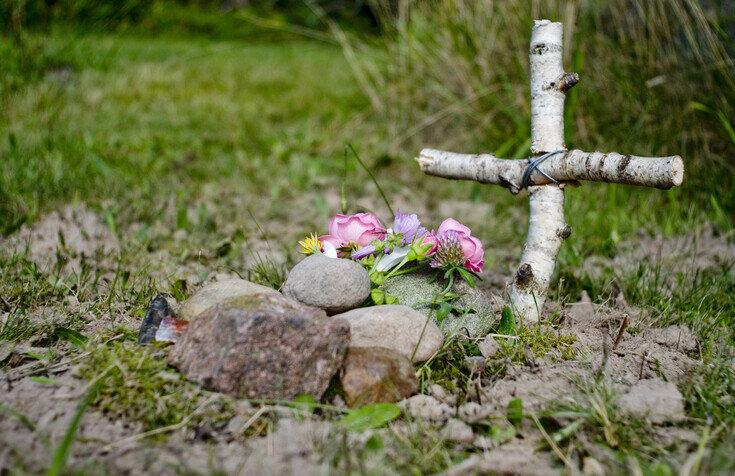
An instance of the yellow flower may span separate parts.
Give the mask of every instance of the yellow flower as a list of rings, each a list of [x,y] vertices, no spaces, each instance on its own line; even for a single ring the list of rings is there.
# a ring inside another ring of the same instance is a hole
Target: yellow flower
[[[308,237],[307,237],[302,241],[298,241],[302,248],[300,252],[305,255],[309,255],[314,254],[321,253],[322,244],[315,233],[313,233]]]

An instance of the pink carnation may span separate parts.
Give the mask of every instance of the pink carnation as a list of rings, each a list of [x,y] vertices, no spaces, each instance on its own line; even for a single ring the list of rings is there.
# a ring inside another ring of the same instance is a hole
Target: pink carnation
[[[471,236],[471,229],[452,218],[448,218],[440,225],[436,233],[439,238],[449,231],[454,231],[457,235],[461,247],[466,260],[464,267],[474,272],[481,273],[484,262],[484,252],[481,241],[475,237]]]
[[[375,215],[368,213],[359,213],[354,215],[346,215],[336,214],[329,224],[329,234],[321,236],[318,239],[323,242],[329,242],[336,248],[350,248],[354,250],[361,248],[369,244],[375,240],[384,240],[386,230]],[[345,252],[339,252],[340,257],[344,256]]]

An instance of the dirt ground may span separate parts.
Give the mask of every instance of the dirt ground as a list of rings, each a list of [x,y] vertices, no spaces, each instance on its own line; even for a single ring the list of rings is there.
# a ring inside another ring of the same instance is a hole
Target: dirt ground
[[[547,309],[561,308],[561,317],[553,327],[544,325],[551,333],[574,334],[575,358],[566,360],[554,350],[540,359],[529,355],[524,363],[500,362],[505,372],[501,378],[481,380],[477,389],[462,397],[436,385],[400,403],[406,415],[378,432],[407,433],[419,423],[469,454],[465,460],[449,466],[445,474],[491,473],[510,474],[558,474],[564,470],[564,449],[553,448],[531,418],[525,418],[511,438],[488,438],[483,421],[509,426],[505,412],[511,400],[521,398],[525,415],[588,401],[595,392],[585,390],[585,384],[606,377],[622,409],[651,425],[651,431],[660,433],[662,442],[697,441],[699,435],[671,426],[687,417],[676,383],[702,364],[700,344],[686,325],[659,327],[648,311],[630,306],[622,295],[603,304],[593,303],[585,296],[575,304],[547,303]],[[143,474],[197,474],[221,471],[227,474],[323,474],[336,471],[327,455],[337,432],[334,424],[316,417],[298,418],[290,409],[273,405],[266,409],[277,423],[266,436],[244,437],[244,431],[262,408],[241,401],[232,419],[206,431],[186,426],[166,430],[164,439],[145,439],[140,423],[112,419],[93,408],[85,413],[77,430],[68,466],[84,473]],[[61,443],[78,406],[89,390],[90,383],[79,376],[79,366],[86,354],[61,341],[55,347],[56,356],[48,360],[30,360],[23,355],[46,352],[34,338],[16,345],[0,341],[0,361],[7,363],[0,372],[0,461],[0,474],[17,470],[41,472],[49,465],[53,451]],[[83,206],[69,207],[19,231],[0,244],[5,250],[27,247],[29,260],[44,264],[64,255],[58,274],[77,272],[86,260],[111,260],[121,245],[97,213]],[[686,236],[670,239],[642,235],[620,247],[621,252],[613,259],[593,258],[587,264],[590,273],[610,265],[622,269],[648,261],[661,261],[665,267],[685,262],[694,269],[705,269],[735,258],[735,245],[710,230],[699,236]],[[61,302],[49,302],[28,314],[27,319],[52,320],[55,313],[75,313],[85,320],[84,334],[91,338],[120,325],[134,331],[140,323],[140,315],[118,311],[114,324],[90,311],[90,306],[71,297]],[[179,263],[164,252],[154,252],[141,260],[156,262],[154,275],[167,276]],[[485,287],[501,295],[509,274],[504,270],[485,281]],[[226,271],[207,275],[205,279],[190,277],[192,290],[210,280],[232,275]],[[370,433],[345,435],[353,446],[363,444]],[[381,460],[367,461],[367,469],[380,469]],[[195,265],[191,265],[191,276],[201,276]],[[33,377],[45,376],[54,380],[52,384]],[[9,317],[9,311],[0,314],[3,325]],[[584,464],[592,471],[595,461]],[[598,460],[605,462],[606,455],[600,453]]]

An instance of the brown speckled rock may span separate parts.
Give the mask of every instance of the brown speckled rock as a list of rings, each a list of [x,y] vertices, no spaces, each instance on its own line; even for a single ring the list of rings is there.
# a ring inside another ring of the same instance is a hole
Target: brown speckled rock
[[[256,294],[266,294],[279,295],[280,293],[274,289],[245,280],[239,279],[230,279],[212,283],[205,286],[200,289],[186,301],[182,305],[177,315],[180,319],[192,321],[209,308],[219,304],[226,305],[239,298],[250,296]]]
[[[332,377],[342,365],[349,340],[349,324],[342,319],[328,318],[323,311],[303,305],[280,295],[258,294],[240,298],[235,305],[217,306],[208,309],[190,324],[170,353],[169,364],[175,366],[189,379],[199,383],[209,389],[245,398],[292,399],[304,393],[312,395],[317,401],[323,395]]]
[[[419,383],[412,364],[405,356],[391,349],[379,347],[350,347],[346,356],[341,381],[347,404],[352,407],[384,402],[389,403],[398,401],[417,392],[419,388]]]

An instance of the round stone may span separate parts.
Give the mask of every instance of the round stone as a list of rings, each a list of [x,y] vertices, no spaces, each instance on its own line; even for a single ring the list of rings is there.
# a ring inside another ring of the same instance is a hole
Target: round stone
[[[332,378],[342,366],[349,342],[349,324],[343,320],[327,317],[324,311],[298,303],[281,295],[260,294],[243,298],[239,305],[247,308],[219,305],[210,308],[188,325],[169,355],[168,364],[176,366],[183,375],[209,389],[242,398],[277,399],[293,400],[302,394],[310,394],[318,401],[327,389]]]
[[[178,313],[178,317],[184,320],[193,321],[200,315],[212,307],[219,304],[223,305],[230,304],[239,299],[244,297],[262,294],[271,295],[280,295],[280,293],[272,288],[260,285],[246,280],[238,279],[229,279],[209,284],[201,288],[182,305]]]
[[[330,258],[320,254],[316,254],[305,258],[292,269],[284,286],[283,294],[309,306],[321,308],[329,314],[335,314],[356,308],[366,300],[370,293],[370,281],[367,271],[358,263],[349,259],[340,259]]]
[[[440,349],[443,343],[444,337],[436,324],[421,313],[407,306],[399,305],[382,305],[355,309],[339,315],[350,323],[351,334],[350,346],[361,347],[386,347],[394,350],[411,359],[414,363],[426,361]]]
[[[491,299],[480,289],[471,287],[462,279],[456,277],[451,291],[461,296],[451,303],[454,307],[465,310],[472,310],[462,315],[452,313],[444,318],[438,325],[445,336],[455,335],[464,336],[468,335],[473,338],[483,337],[490,331],[497,322],[500,311],[499,299]],[[435,317],[436,313],[428,303],[434,301],[448,283],[442,276],[435,280],[435,270],[425,270],[420,272],[410,273],[390,278],[381,287],[387,296],[393,296],[398,298],[400,304],[413,307],[427,316]]]
[[[341,378],[341,385],[347,404],[352,407],[368,405],[376,403],[390,403],[398,401],[410,396],[418,391],[419,385],[412,363],[403,355],[391,349],[378,347],[349,347],[346,357]]]

